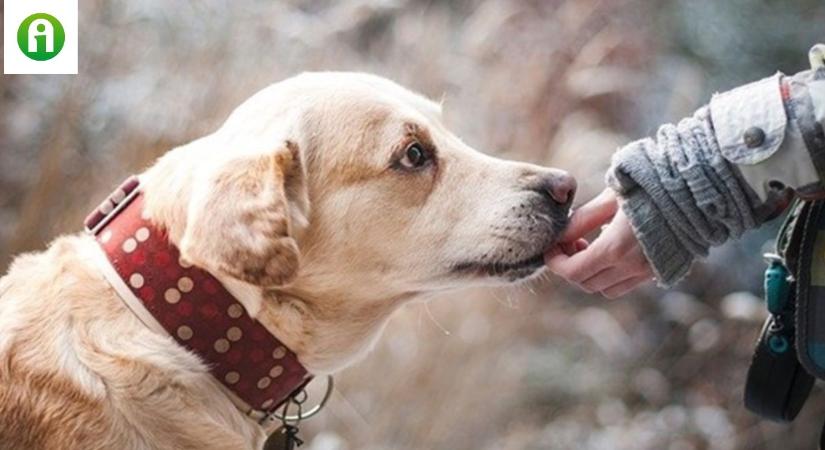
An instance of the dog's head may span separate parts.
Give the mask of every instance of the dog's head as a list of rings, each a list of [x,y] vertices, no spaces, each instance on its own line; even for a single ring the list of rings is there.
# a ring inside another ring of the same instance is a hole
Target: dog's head
[[[474,150],[449,131],[442,122],[440,106],[383,78],[354,73],[314,73],[301,75],[266,88],[239,107],[216,133],[170,153],[165,159],[186,168],[188,175],[167,174],[175,188],[165,189],[168,198],[149,197],[149,201],[175,204],[165,209],[172,236],[177,239],[185,258],[214,272],[266,289],[291,285],[303,291],[342,292],[367,298],[384,298],[483,283],[501,283],[527,279],[543,269],[543,255],[565,225],[576,182],[562,171],[494,158]],[[177,197],[188,198],[187,204],[176,204]]]

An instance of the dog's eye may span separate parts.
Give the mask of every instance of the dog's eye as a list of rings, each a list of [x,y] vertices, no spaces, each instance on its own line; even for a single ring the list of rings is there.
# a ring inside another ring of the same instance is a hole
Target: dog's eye
[[[412,143],[405,151],[403,156],[399,162],[404,168],[411,169],[416,169],[424,166],[430,161],[431,157],[430,153],[423,148],[420,143]]]

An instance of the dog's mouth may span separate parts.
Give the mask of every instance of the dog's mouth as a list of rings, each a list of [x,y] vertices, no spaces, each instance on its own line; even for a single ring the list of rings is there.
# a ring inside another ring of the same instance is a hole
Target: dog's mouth
[[[453,275],[463,277],[489,278],[502,279],[512,283],[529,278],[541,272],[545,265],[545,252],[556,244],[558,239],[568,224],[567,210],[557,212],[553,211],[544,221],[535,221],[526,225],[532,234],[508,239],[505,245],[495,250],[486,252],[483,256],[470,259],[452,265],[450,271]],[[521,245],[522,250],[517,252],[511,247],[514,241]],[[511,256],[525,254],[530,256],[515,256]],[[521,225],[522,232],[526,226]]]
[[[453,268],[453,272],[457,274],[486,277],[504,278],[511,282],[530,277],[540,271],[544,266],[544,256],[542,252],[528,258],[513,262],[498,261],[496,262],[467,262],[456,264]]]

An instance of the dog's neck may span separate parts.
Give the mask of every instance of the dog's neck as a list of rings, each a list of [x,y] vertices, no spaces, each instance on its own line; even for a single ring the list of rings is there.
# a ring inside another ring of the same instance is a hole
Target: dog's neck
[[[341,291],[319,293],[300,290],[300,275],[298,285],[281,290],[268,291],[263,294],[261,311],[259,316],[262,323],[272,327],[273,332],[283,334],[302,361],[315,374],[332,373],[345,367],[362,358],[373,346],[390,317],[397,309],[411,299],[412,295],[400,295],[384,298],[367,299],[361,296]]]

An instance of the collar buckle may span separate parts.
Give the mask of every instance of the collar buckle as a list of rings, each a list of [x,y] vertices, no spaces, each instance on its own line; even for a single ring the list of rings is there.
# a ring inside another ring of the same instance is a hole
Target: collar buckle
[[[93,211],[88,215],[84,221],[85,231],[92,235],[96,235],[130,203],[137,195],[140,191],[139,187],[140,183],[137,176],[132,175],[128,178],[114,191]]]

